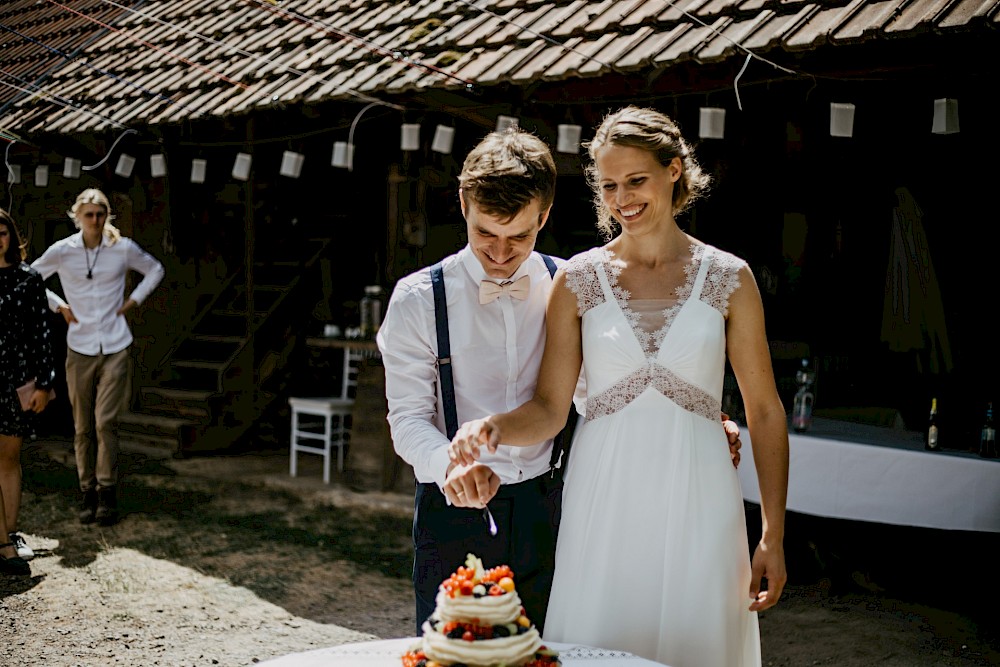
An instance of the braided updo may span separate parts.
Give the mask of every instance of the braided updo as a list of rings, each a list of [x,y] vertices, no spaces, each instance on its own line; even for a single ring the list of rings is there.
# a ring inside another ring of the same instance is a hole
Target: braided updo
[[[597,226],[606,239],[612,238],[617,224],[603,201],[599,174],[596,164],[596,155],[603,148],[610,145],[637,147],[654,153],[659,163],[665,166],[675,157],[681,157],[682,172],[673,189],[672,204],[674,216],[680,214],[707,190],[711,178],[701,168],[673,120],[665,114],[650,108],[642,108],[630,105],[606,116],[590,141],[583,145],[588,149],[590,162],[586,168],[586,178],[594,193],[594,204],[597,217]]]

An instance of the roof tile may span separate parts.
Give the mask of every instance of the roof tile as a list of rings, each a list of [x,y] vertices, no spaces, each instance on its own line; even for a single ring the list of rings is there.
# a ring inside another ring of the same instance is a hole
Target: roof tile
[[[173,122],[198,115],[240,113],[278,101],[314,102],[333,98],[371,100],[408,91],[548,81],[741,58],[746,48],[758,52],[840,48],[859,42],[961,31],[995,31],[1000,21],[1000,0],[419,0],[374,3],[364,0],[148,0],[121,8],[105,0],[60,0],[70,9],[34,0],[9,0],[0,7],[0,53],[0,124],[17,131],[30,128],[61,132],[97,131],[123,121],[144,123]],[[58,98],[69,100],[78,108],[67,111]]]
[[[831,42],[843,42],[874,38],[877,34],[895,15],[901,3],[896,0],[883,0],[879,2],[867,2],[858,7],[858,11],[851,16],[847,21],[834,31],[831,37]]]

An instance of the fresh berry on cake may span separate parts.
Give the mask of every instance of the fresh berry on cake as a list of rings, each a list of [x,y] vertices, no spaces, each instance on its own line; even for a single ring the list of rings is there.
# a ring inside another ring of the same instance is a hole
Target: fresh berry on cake
[[[514,575],[509,566],[502,565],[486,570],[478,557],[469,553],[467,561],[439,586],[435,610],[423,626],[423,639],[402,657],[403,667],[443,667],[463,665],[467,667],[550,667],[561,664],[557,653],[544,647],[537,629],[526,616],[514,584]]]

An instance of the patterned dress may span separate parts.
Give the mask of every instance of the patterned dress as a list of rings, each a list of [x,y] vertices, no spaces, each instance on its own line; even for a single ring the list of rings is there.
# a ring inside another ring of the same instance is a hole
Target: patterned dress
[[[55,370],[48,308],[44,284],[40,274],[24,262],[17,265],[0,268],[0,342],[0,434],[19,436],[34,435],[36,413],[22,411],[15,389],[33,377],[40,387],[51,387],[55,377]]]
[[[739,286],[739,271],[746,262],[711,246],[694,244],[685,282],[672,292],[677,296],[656,313],[656,328],[642,328],[642,309],[616,281],[620,270],[611,252],[599,247],[571,258],[566,266],[567,284],[576,295],[582,322],[582,343],[587,395],[584,421],[576,431],[565,479],[562,519],[558,536],[555,573],[544,633],[545,640],[619,649],[675,667],[755,667],[761,665],[757,614],[749,611],[750,557],[741,489],[720,417],[726,356],[725,328],[729,298]]]

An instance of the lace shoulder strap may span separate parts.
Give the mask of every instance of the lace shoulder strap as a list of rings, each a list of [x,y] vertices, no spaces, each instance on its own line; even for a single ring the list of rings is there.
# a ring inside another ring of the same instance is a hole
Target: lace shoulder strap
[[[709,263],[703,284],[700,291],[699,299],[718,310],[724,317],[728,316],[729,299],[732,294],[740,285],[739,271],[748,265],[746,261],[732,254],[711,246],[706,246],[703,261]]]
[[[564,268],[568,288],[576,295],[578,304],[578,314],[582,317],[585,312],[607,300],[607,296],[598,274],[599,264],[608,260],[608,252],[602,248],[594,248],[569,258]]]

